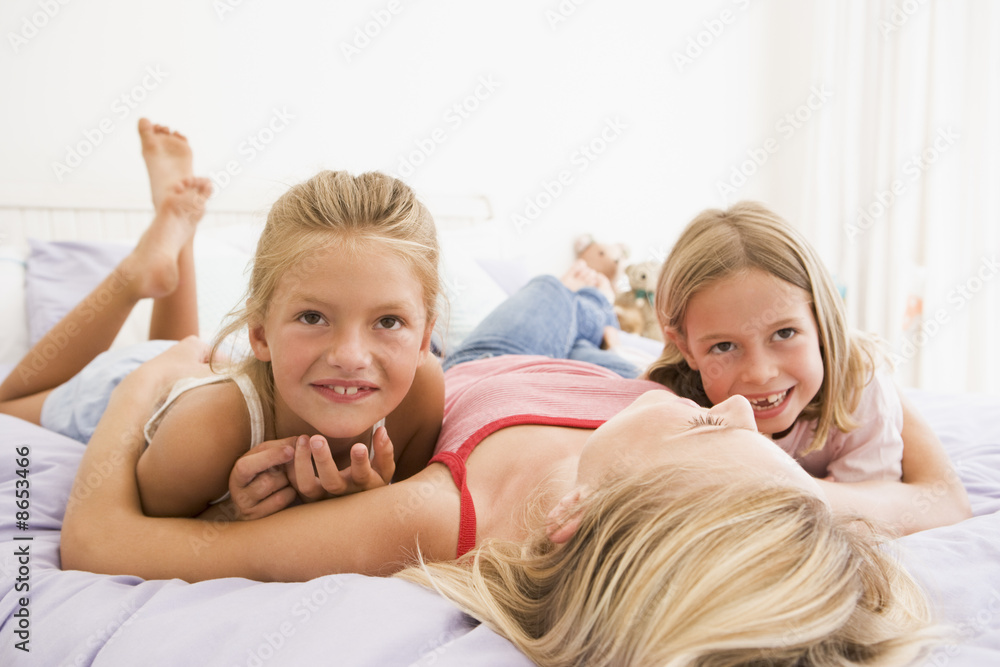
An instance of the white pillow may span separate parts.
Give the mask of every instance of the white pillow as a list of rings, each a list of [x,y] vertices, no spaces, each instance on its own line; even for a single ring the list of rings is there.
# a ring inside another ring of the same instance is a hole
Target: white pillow
[[[92,292],[130,250],[132,245],[95,242],[54,242],[31,239],[26,271],[22,269],[23,280],[26,284],[21,308],[30,312],[23,350],[14,361],[19,359],[27,352],[28,344],[34,344],[79,302]],[[200,336],[208,341],[217,332],[225,315],[240,302],[246,283],[245,271],[252,256],[245,249],[247,237],[260,229],[249,230],[244,226],[206,230],[195,238],[195,261],[198,284]],[[146,299],[137,304],[111,347],[116,348],[147,339],[153,300]],[[100,308],[100,299],[94,307]]]
[[[507,298],[507,294],[481,266],[462,243],[442,236],[439,240],[441,252],[440,266],[442,281],[442,288],[437,329],[443,338],[445,355],[449,354],[475,327],[482,319]]]

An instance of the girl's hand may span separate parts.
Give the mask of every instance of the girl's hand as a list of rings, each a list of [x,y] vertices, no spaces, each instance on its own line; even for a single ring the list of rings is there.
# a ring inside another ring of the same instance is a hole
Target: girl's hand
[[[334,461],[327,442],[323,436],[299,436],[296,442],[294,460],[284,467],[291,485],[298,491],[299,497],[305,502],[312,502],[332,497],[343,496],[389,484],[395,471],[395,464],[392,444],[384,427],[379,427],[373,436],[374,462],[369,461],[368,449],[360,442],[351,447],[350,466],[344,470],[338,470]]]
[[[293,460],[295,452],[295,437],[262,443],[240,457],[234,465],[229,478],[230,498],[224,514],[232,520],[250,520],[259,519],[287,508],[296,500],[297,495],[285,472],[285,465]]]

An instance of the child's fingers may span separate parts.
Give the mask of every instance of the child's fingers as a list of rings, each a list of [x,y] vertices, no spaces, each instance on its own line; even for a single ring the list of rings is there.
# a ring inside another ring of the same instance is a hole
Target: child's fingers
[[[293,483],[300,496],[307,501],[314,501],[323,498],[323,491],[313,465],[313,451],[310,445],[310,438],[304,435],[297,438],[293,465],[294,475]]]
[[[245,492],[254,504],[258,503],[284,488],[290,486],[290,481],[282,468],[272,468],[262,473],[258,474],[250,484],[245,488]]]
[[[380,478],[385,484],[391,483],[395,470],[394,451],[392,443],[387,433],[386,427],[380,427],[376,432],[373,439],[374,455],[373,468]]]
[[[242,512],[243,518],[248,519],[259,519],[273,514],[286,508],[294,502],[297,497],[296,491],[291,486],[287,486],[264,498],[248,511]]]
[[[328,443],[324,437],[316,435],[310,439],[310,447],[312,451],[312,459],[315,465],[315,472],[319,482],[320,490],[333,495],[341,495],[346,489],[346,485],[339,472],[333,459]],[[320,495],[317,499],[324,496]]]
[[[230,477],[230,491],[247,488],[258,475],[272,468],[291,461],[294,455],[294,438],[286,438],[279,440],[266,442],[254,448],[239,458],[234,465]]]
[[[351,453],[350,479],[359,490],[365,490],[381,484],[372,483],[379,478],[372,469],[367,447],[359,442],[352,446]]]

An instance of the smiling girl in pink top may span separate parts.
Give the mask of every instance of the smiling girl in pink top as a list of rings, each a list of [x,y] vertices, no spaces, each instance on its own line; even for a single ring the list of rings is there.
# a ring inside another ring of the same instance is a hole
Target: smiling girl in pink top
[[[667,341],[660,357],[645,375],[708,408],[738,394],[750,400],[759,432],[769,436],[814,476],[840,482],[858,482],[875,495],[859,496],[857,505],[887,500],[879,491],[897,495],[884,516],[888,519],[916,525],[935,522],[936,505],[961,505],[966,493],[954,480],[941,480],[935,497],[914,497],[915,486],[904,490],[900,484],[933,477],[931,452],[936,438],[909,407],[892,382],[875,338],[848,328],[842,298],[814,249],[797,230],[765,207],[753,202],[742,202],[725,211],[705,210],[686,227],[663,266],[656,292],[656,309]]]

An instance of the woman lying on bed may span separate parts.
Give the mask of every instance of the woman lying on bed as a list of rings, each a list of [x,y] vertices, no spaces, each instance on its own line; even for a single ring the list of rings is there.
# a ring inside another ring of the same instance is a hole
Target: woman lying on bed
[[[189,337],[129,375],[117,386],[84,455],[64,519],[61,550],[63,568],[191,581],[236,576],[268,581],[300,581],[332,573],[394,574],[433,587],[508,638],[534,661],[544,665],[701,664],[711,656],[717,664],[905,664],[928,639],[928,608],[920,589],[883,549],[866,523],[832,513],[817,482],[755,428],[750,404],[739,396],[706,410],[647,381],[625,379],[602,367],[571,360],[523,355],[539,342],[497,335],[492,353],[479,335],[475,357],[448,369],[446,417],[435,457],[427,468],[408,479],[358,494],[294,507],[255,521],[222,523],[143,516],[134,468],[143,445],[142,426],[164,388],[180,377],[197,374],[205,347]],[[271,443],[244,457],[260,470],[288,461],[313,463],[309,449],[290,440]],[[573,312],[538,312],[534,317],[577,317]],[[554,278],[538,284],[564,289]],[[316,459],[318,469],[332,465],[328,459]]]

